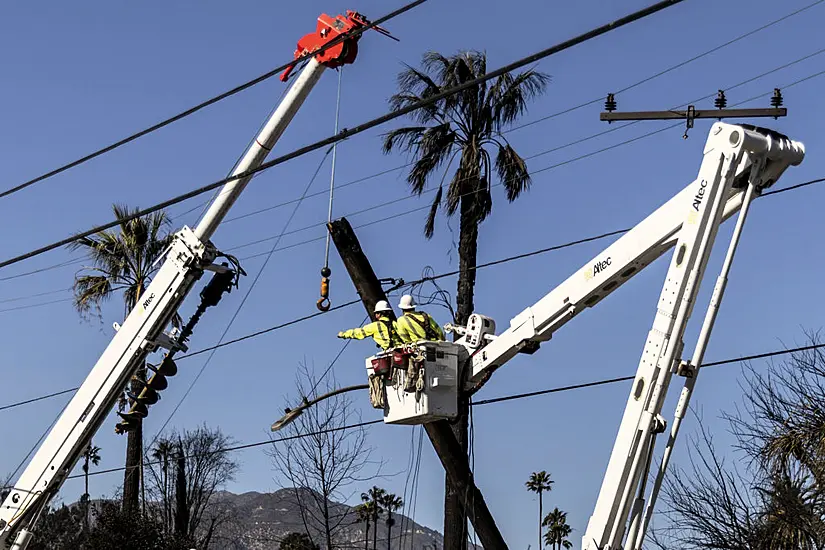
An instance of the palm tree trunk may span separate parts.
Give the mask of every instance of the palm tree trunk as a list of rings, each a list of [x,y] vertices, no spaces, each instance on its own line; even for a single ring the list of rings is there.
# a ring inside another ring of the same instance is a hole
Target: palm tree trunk
[[[139,469],[142,462],[142,421],[138,420],[136,428],[128,433],[126,456],[126,468],[124,476],[123,501],[123,505],[124,511],[130,512],[134,512],[138,510],[140,506],[140,473]],[[132,391],[140,391],[137,383],[132,382]]]
[[[142,467],[143,440],[142,433],[142,419],[137,419],[136,428],[128,433],[123,493],[123,510],[129,512],[133,512],[139,509],[143,474]],[[146,369],[144,365],[135,373],[135,377],[131,382],[131,391],[138,394],[142,388],[142,384],[146,379]],[[139,284],[136,292],[135,303],[139,300],[143,290],[143,285]],[[127,318],[135,304],[127,304]]]
[[[185,459],[182,448],[179,448],[178,454],[176,458],[176,475],[175,479],[176,483],[175,498],[175,533],[183,537],[188,534],[189,526],[189,510],[187,504],[187,485],[185,463]]]
[[[392,519],[392,513],[389,509],[388,511],[387,528],[387,550],[391,550],[391,541]]]
[[[89,491],[89,456],[88,451],[85,457],[83,472],[84,470],[85,486],[84,518],[84,528],[87,533],[89,529],[89,502],[90,498]]]
[[[368,518],[366,522],[365,544],[365,550],[369,550],[369,542],[370,522]]]
[[[538,544],[538,550],[542,550],[542,531],[541,526],[542,528],[543,513],[542,490],[538,491],[539,509],[539,520],[538,537],[539,535]]]
[[[459,262],[459,273],[456,298],[456,324],[465,326],[473,310],[474,287],[476,278],[478,234],[478,224],[471,196],[462,198],[460,208]],[[443,550],[467,550],[467,515],[462,513],[466,497],[453,490],[445,473],[445,496],[444,541]],[[465,456],[468,451],[468,432],[469,404],[467,396],[459,393],[458,417],[451,426]],[[454,335],[454,340],[459,335]]]
[[[377,514],[373,516],[373,546],[373,550],[376,550],[377,546],[377,526],[378,524],[377,519]]]

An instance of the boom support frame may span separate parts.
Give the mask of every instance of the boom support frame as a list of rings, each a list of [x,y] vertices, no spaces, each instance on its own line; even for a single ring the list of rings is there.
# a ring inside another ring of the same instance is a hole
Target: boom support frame
[[[470,351],[468,386],[473,387],[487,380],[492,372],[520,353],[532,353],[578,313],[599,303],[645,267],[675,246],[652,326],[649,332],[595,507],[582,540],[582,550],[640,550],[682,421],[695,386],[696,378],[727,282],[727,277],[750,203],[766,188],[774,184],[789,166],[800,164],[804,157],[803,145],[773,131],[748,125],[734,125],[718,122],[712,126],[704,150],[704,158],[696,179],[547,295],[512,319],[509,328],[498,336],[493,334],[495,322],[474,313],[459,342]],[[720,224],[740,212],[691,362],[681,361],[683,338]],[[671,378],[675,373],[686,378],[665,451],[649,499],[645,498],[656,435],[665,431],[667,424],[661,413]]]

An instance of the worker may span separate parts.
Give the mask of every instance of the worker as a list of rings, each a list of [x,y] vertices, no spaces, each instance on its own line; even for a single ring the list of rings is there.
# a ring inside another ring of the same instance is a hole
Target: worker
[[[400,298],[399,307],[404,314],[396,321],[397,331],[399,336],[404,343],[414,343],[422,340],[435,341],[445,341],[445,335],[442,329],[429,313],[416,311],[416,305],[415,301],[411,295],[407,294]]]
[[[402,341],[397,332],[396,327],[389,314],[392,310],[388,302],[384,300],[380,300],[376,304],[374,309],[375,321],[361,328],[356,328],[344,331],[338,333],[338,338],[351,339],[356,339],[360,340],[369,337],[373,338],[378,347],[385,350],[401,345]]]

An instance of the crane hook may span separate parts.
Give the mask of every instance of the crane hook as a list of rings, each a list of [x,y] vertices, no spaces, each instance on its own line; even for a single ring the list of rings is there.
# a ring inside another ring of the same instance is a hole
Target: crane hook
[[[326,266],[321,269],[321,288],[320,292],[321,298],[316,302],[316,306],[320,311],[325,312],[330,309],[329,292],[329,277],[331,274],[331,270]]]

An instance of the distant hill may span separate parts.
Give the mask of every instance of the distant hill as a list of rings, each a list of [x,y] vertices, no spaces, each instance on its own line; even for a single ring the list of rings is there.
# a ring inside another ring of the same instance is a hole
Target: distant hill
[[[217,550],[277,550],[282,537],[291,532],[306,532],[294,489],[282,489],[273,493],[250,492],[239,494],[224,492],[218,493],[213,497],[215,502],[232,510],[233,522],[217,529],[210,548]],[[417,524],[402,514],[394,514],[395,522],[392,531],[391,550],[436,550],[444,547],[441,533]],[[354,508],[344,504],[330,502],[330,517],[343,517],[342,527],[336,544],[338,548],[357,550],[365,548],[365,525],[356,521]],[[382,550],[387,549],[387,527],[383,519],[379,519],[377,549]],[[324,547],[324,537],[317,526],[310,526],[310,534],[320,547]],[[369,549],[372,548],[373,528],[371,524]]]

